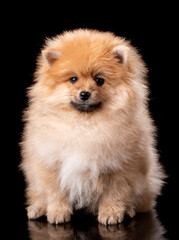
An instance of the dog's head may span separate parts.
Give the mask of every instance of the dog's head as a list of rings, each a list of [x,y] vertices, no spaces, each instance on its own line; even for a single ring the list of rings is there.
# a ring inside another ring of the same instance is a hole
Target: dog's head
[[[106,32],[102,32],[91,30],[80,30],[82,29],[62,34],[51,40],[48,40],[46,45],[42,52],[38,62],[39,66],[36,79],[39,84],[44,91],[44,95],[47,103],[51,104],[52,107],[57,107],[69,111],[87,112],[88,113],[95,112],[103,110],[108,111],[112,109],[119,109],[124,108],[127,103],[133,96],[133,84],[131,78],[131,76],[136,74],[136,67],[144,69],[142,62],[133,48],[122,38],[114,36],[112,33]],[[133,59],[134,55],[136,59],[134,63]]]

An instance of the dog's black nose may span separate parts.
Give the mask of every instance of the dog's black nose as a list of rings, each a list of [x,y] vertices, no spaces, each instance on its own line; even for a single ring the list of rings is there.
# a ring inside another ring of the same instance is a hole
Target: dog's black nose
[[[88,100],[90,98],[91,94],[90,92],[86,91],[81,91],[79,95],[80,99],[84,101]]]

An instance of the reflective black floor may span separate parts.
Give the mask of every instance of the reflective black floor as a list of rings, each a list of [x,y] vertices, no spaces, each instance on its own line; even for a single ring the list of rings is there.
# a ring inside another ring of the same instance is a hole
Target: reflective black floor
[[[64,225],[52,225],[47,223],[45,219],[41,219],[33,221],[28,221],[28,229],[29,239],[34,240],[96,240],[150,240],[165,240],[165,229],[160,222],[155,212],[146,213],[141,214],[137,214],[135,218],[131,220],[130,219],[126,219],[123,224],[120,224],[116,226],[109,226],[107,227],[97,223],[96,218],[90,215],[86,215],[81,212],[72,217],[72,222]]]
[[[39,218],[38,220],[29,220],[28,221],[24,203],[25,203],[24,193],[17,195],[22,197],[20,198],[13,197],[16,200],[12,206],[13,211],[9,211],[11,215],[7,214],[7,221],[3,221],[3,223],[7,228],[3,239],[44,240],[179,240],[178,231],[178,223],[177,214],[178,208],[177,202],[175,202],[176,196],[176,192],[172,186],[170,181],[163,191],[163,195],[158,198],[157,209],[147,213],[137,213],[133,219],[127,218],[124,219],[123,223],[112,226],[104,226],[98,223],[95,216],[87,214],[83,211],[78,211],[73,215],[70,223],[55,225],[49,224],[46,219],[46,217]],[[9,216],[13,216],[10,222]],[[2,226],[1,224],[1,229],[4,230]]]

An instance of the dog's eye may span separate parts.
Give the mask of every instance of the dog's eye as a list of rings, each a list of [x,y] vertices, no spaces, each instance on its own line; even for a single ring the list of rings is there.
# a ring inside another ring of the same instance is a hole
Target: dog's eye
[[[96,78],[94,79],[98,86],[102,86],[104,83],[104,79],[102,78]]]
[[[73,85],[78,79],[78,77],[71,77],[70,80],[70,81]]]

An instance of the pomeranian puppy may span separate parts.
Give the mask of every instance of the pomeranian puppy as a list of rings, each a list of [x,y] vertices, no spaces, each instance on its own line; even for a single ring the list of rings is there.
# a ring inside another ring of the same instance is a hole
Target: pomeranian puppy
[[[21,144],[22,150],[22,159],[21,166],[27,182],[27,213],[29,219],[35,219],[46,214],[48,222],[57,224],[70,221],[71,215],[75,209],[85,208],[92,213],[97,214],[99,223],[107,225],[121,223],[126,214],[132,217],[138,212],[148,211],[154,207],[157,196],[160,192],[163,184],[164,173],[158,160],[158,156],[155,145],[155,128],[148,110],[148,88],[146,78],[146,67],[141,57],[133,46],[126,40],[111,33],[85,29],[80,29],[66,32],[51,39],[48,39],[37,62],[37,69],[33,85],[28,89],[29,105],[24,114],[25,125]]]

